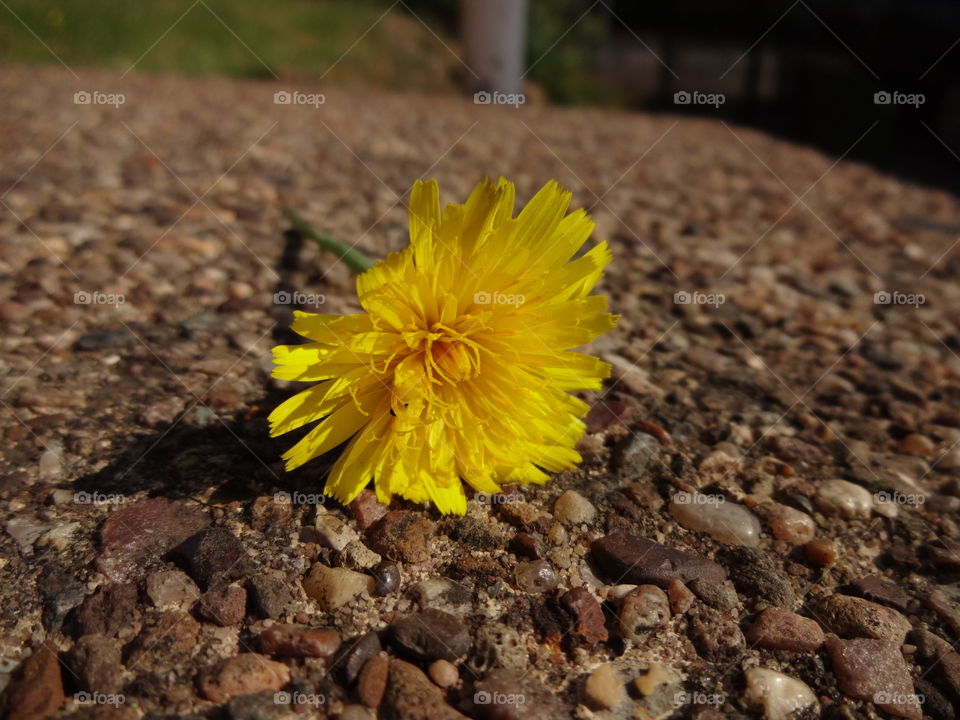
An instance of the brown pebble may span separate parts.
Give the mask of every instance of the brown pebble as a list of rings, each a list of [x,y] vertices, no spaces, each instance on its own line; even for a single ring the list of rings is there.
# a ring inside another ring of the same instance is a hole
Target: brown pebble
[[[814,539],[804,546],[805,555],[808,561],[818,567],[826,567],[836,562],[838,555],[837,547],[833,541],[825,539]]]
[[[384,694],[387,682],[389,667],[388,661],[382,655],[377,655],[370,658],[363,667],[358,677],[357,690],[358,697],[363,704],[374,709],[379,706]]]
[[[370,529],[368,537],[368,546],[379,554],[392,560],[413,563],[424,562],[431,558],[430,541],[435,531],[435,523],[418,513],[404,510],[389,511]]]
[[[341,644],[340,636],[336,631],[328,629],[309,629],[301,626],[289,624],[279,624],[272,626],[261,633],[259,638],[261,651],[267,654],[294,657],[329,657],[333,655]]]
[[[777,607],[770,607],[759,614],[746,633],[747,640],[753,645],[766,649],[805,652],[814,652],[824,643],[825,634],[816,621]]]
[[[12,684],[5,694],[6,706],[10,714],[6,716],[12,720],[41,720],[48,717],[58,710],[65,698],[60,665],[55,645],[48,641],[42,645],[24,662],[20,677]]]
[[[671,613],[675,615],[682,614],[689,610],[695,600],[695,596],[682,581],[675,579],[670,584],[667,589],[667,594],[670,604]]]
[[[290,671],[286,665],[254,653],[244,653],[226,660],[214,668],[201,675],[199,683],[203,697],[216,703],[224,703],[236,696],[270,690],[278,690],[290,681]]]
[[[459,674],[456,666],[444,659],[438,659],[431,664],[428,669],[429,676],[434,683],[440,687],[445,689],[455,686],[459,679]]]

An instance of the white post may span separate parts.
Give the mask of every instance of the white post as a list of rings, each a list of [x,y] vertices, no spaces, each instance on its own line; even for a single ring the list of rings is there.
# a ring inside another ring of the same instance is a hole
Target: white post
[[[527,17],[527,0],[461,0],[461,18],[466,57],[465,62],[472,72],[467,79],[471,92],[482,90],[512,94],[521,92],[525,63],[525,48]]]

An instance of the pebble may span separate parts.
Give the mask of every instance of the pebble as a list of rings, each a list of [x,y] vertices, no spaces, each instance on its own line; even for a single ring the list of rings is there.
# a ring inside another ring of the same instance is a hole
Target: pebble
[[[244,653],[225,660],[213,669],[201,674],[199,684],[202,695],[207,699],[215,703],[226,703],[235,696],[271,690],[276,692],[290,681],[290,671],[287,666],[255,653]]]
[[[842,480],[826,480],[818,486],[814,500],[818,508],[826,515],[839,516],[847,519],[868,518],[873,507],[873,497],[869,491],[861,486]]]
[[[693,617],[689,626],[690,635],[697,650],[702,657],[711,662],[729,662],[741,656],[746,648],[746,642],[738,624],[734,619],[710,608],[702,608],[700,613]]]
[[[794,508],[776,503],[770,503],[767,509],[770,527],[774,537],[794,545],[803,545],[811,541],[815,537],[816,525],[813,519],[809,515]]]
[[[596,709],[607,710],[614,708],[622,701],[624,694],[623,683],[611,664],[603,664],[589,675],[584,686],[584,696],[587,703]]]
[[[9,686],[4,694],[6,709],[11,710],[7,717],[11,720],[42,720],[54,714],[64,703],[65,697],[60,664],[56,647],[50,640],[38,647],[23,663],[19,677]]]
[[[555,589],[559,581],[554,567],[547,560],[535,560],[517,563],[514,573],[517,588],[526,593],[542,593]]]
[[[60,479],[64,474],[64,466],[62,460],[62,451],[58,451],[54,449],[47,449],[41,455],[39,462],[39,478],[45,482],[54,482]]]
[[[825,639],[824,632],[816,621],[776,607],[769,607],[761,612],[747,631],[746,636],[751,645],[766,649],[799,652],[815,652],[823,643]]]
[[[393,720],[469,720],[467,717],[446,703],[443,692],[416,666],[398,659],[391,659],[389,663],[388,682],[379,710],[380,714]]]
[[[412,511],[396,510],[386,513],[368,532],[368,545],[374,551],[391,560],[414,563],[424,562],[432,556],[429,546],[436,529],[435,523],[422,515]]]
[[[525,674],[505,669],[495,669],[475,684],[474,701],[474,711],[480,720],[552,720],[569,716],[567,709],[550,687]],[[493,696],[505,699],[522,698],[522,702],[493,703],[489,701]]]
[[[400,564],[392,561],[383,561],[370,571],[375,581],[374,594],[378,596],[384,596],[389,595],[399,590],[402,580]]]
[[[143,628],[133,641],[128,652],[125,648],[126,664],[130,668],[149,664],[161,657],[165,663],[173,663],[184,660],[196,649],[201,628],[200,624],[189,614],[177,611],[164,611],[148,618]]]
[[[679,579],[687,583],[701,577],[704,581],[720,583],[726,579],[727,573],[722,566],[704,557],[683,552],[640,537],[617,532],[610,534],[593,542],[591,546],[591,553],[599,568],[617,583],[625,582],[635,584],[651,583],[666,588],[672,580]]]
[[[67,654],[67,665],[73,673],[80,689],[89,692],[112,694],[119,692],[124,683],[124,670],[121,660],[121,646],[119,641],[102,635],[82,635]]]
[[[646,672],[635,678],[633,682],[634,686],[639,693],[644,696],[649,696],[655,692],[659,687],[673,683],[676,679],[676,675],[671,667],[657,662],[653,662],[647,667]]]
[[[588,412],[585,421],[587,427],[585,431],[589,434],[601,432],[615,425],[625,426],[625,423],[635,414],[635,407],[622,401],[612,400],[604,400],[593,405]]]
[[[171,424],[184,407],[183,401],[175,397],[169,397],[150,404],[143,408],[138,416],[138,420],[142,425],[152,428],[160,428]]]
[[[912,626],[908,619],[894,609],[857,597],[838,594],[834,594],[821,599],[814,603],[816,617],[831,631],[842,637],[849,638],[867,638],[892,640],[901,645]]]
[[[632,590],[623,598],[618,614],[618,619],[620,631],[625,638],[635,641],[643,639],[647,631],[661,627],[669,621],[670,615],[669,601],[665,592],[656,585],[645,584],[639,586]]]
[[[274,624],[262,632],[259,637],[260,651],[267,655],[277,655],[289,657],[307,657],[330,658],[336,653],[341,644],[341,636],[333,629],[311,629],[302,625],[290,624]]]
[[[332,568],[318,562],[314,564],[303,582],[304,590],[307,596],[315,600],[324,611],[330,612],[346,604],[355,598],[372,594],[376,583],[370,576],[344,568]]]
[[[381,655],[376,655],[367,660],[359,674],[357,682],[357,695],[360,701],[368,708],[375,709],[380,705],[387,685],[389,670],[389,661]]]
[[[289,612],[294,605],[295,601],[289,582],[285,574],[278,571],[262,570],[252,575],[248,580],[247,589],[252,609],[261,617],[265,618],[276,619]]]
[[[471,640],[469,632],[464,624],[456,617],[445,611],[429,608],[419,613],[406,616],[394,621],[389,627],[389,634],[391,642],[398,650],[412,659],[431,661],[436,659],[455,660],[465,655],[470,649]]]
[[[382,561],[381,556],[368,548],[358,540],[348,544],[342,551],[336,554],[337,558],[343,566],[357,570],[367,570],[376,566]]]
[[[388,506],[381,503],[377,500],[375,492],[368,490],[362,490],[350,504],[350,511],[361,530],[365,532],[385,515],[389,510]]]
[[[670,513],[684,528],[706,533],[718,541],[730,545],[755,547],[759,545],[760,527],[759,521],[751,512],[741,505],[727,501],[719,501],[715,498],[698,493],[678,493],[668,507]]]
[[[138,594],[136,585],[132,583],[109,583],[98,588],[96,592],[85,599],[78,611],[76,617],[77,628],[80,634],[100,634],[127,640],[139,631],[139,612],[137,606]]]
[[[801,711],[817,703],[816,697],[810,688],[801,681],[785,674],[761,667],[752,667],[744,671],[747,683],[746,696],[748,700],[763,706],[766,720],[788,720],[793,713]]]
[[[592,503],[580,494],[573,490],[566,490],[556,501],[554,505],[554,516],[556,520],[566,525],[570,525],[593,522],[597,512]]]
[[[923,457],[935,454],[936,450],[936,444],[930,439],[922,434],[912,433],[903,437],[899,442],[898,446],[900,451],[906,454]]]
[[[112,512],[107,518],[100,533],[100,551],[97,558],[97,568],[111,580],[119,581],[138,576],[149,559],[159,558],[192,536],[209,523],[207,515],[195,504],[158,497],[144,500]]]
[[[902,612],[906,611],[911,597],[903,590],[901,586],[881,575],[870,575],[856,581],[853,586],[861,596],[868,600],[890,606]]]
[[[699,599],[712,608],[727,613],[733,611],[739,604],[739,599],[733,585],[729,580],[719,583],[697,579],[690,582],[689,587]]]
[[[900,650],[900,643],[889,640],[859,638],[847,640],[829,636],[825,643],[840,690],[849,697],[873,703],[882,709],[897,716],[918,720],[922,717],[921,708],[914,693],[912,677]]]
[[[239,624],[245,618],[246,610],[247,591],[242,587],[237,585],[218,585],[202,595],[197,606],[199,614],[203,617],[225,627]]]
[[[517,630],[501,622],[489,622],[481,625],[476,632],[474,646],[467,662],[472,672],[480,674],[496,668],[519,672],[525,671],[529,663],[529,653]]]
[[[815,539],[804,545],[804,552],[805,556],[810,563],[817,567],[826,567],[833,564],[837,559],[839,555],[838,550],[834,542],[828,539]]]
[[[797,603],[796,595],[790,581],[785,574],[774,566],[767,554],[752,548],[739,547],[728,550],[723,555],[723,560],[739,593],[754,599],[789,609],[793,609]]]
[[[658,440],[650,434],[640,432],[631,434],[618,444],[613,455],[613,462],[621,477],[621,482],[645,478],[647,468],[652,460],[660,455],[661,446]]]
[[[4,529],[17,543],[21,551],[26,554],[32,553],[34,544],[42,535],[50,529],[49,525],[40,523],[24,518],[12,518],[5,524]]]
[[[571,633],[574,637],[578,637],[590,645],[607,641],[608,635],[603,610],[594,595],[585,587],[579,587],[570,590],[563,595],[560,600],[562,606],[573,616],[574,622]]]
[[[82,351],[92,351],[105,349],[126,348],[132,346],[135,341],[134,337],[130,332],[125,329],[120,329],[116,330],[107,330],[92,332],[84,335],[79,338],[74,345],[74,349]]]
[[[667,589],[667,595],[669,599],[671,613],[675,615],[683,614],[689,610],[695,600],[695,595],[681,580],[672,580]]]
[[[351,543],[359,540],[359,536],[355,530],[331,513],[318,513],[315,522],[319,544],[337,551],[342,551]]]
[[[444,659],[437,659],[428,667],[428,674],[431,680],[439,687],[445,689],[453,687],[459,682],[459,674],[455,665]]]
[[[160,609],[172,609],[188,611],[200,596],[200,589],[187,574],[179,570],[165,570],[153,572],[146,577],[146,594],[154,606]]]
[[[188,572],[203,590],[208,590],[244,577],[252,572],[253,564],[249,558],[243,545],[235,535],[222,526],[203,530],[191,536],[173,550],[174,554],[184,560]]]
[[[348,685],[353,685],[356,681],[360,672],[368,660],[381,652],[382,648],[379,636],[376,631],[370,631],[358,638],[354,638],[342,644],[332,666],[340,669]]]

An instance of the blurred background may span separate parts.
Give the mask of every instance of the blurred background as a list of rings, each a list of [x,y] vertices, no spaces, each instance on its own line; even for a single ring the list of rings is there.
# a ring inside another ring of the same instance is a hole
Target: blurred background
[[[960,73],[960,3],[948,0],[851,0],[841,3],[818,0],[733,0],[723,3],[693,0],[670,3],[642,3],[625,0],[273,0],[268,9],[253,0],[165,0],[144,4],[115,0],[4,0],[0,15],[0,62],[64,64],[150,72],[264,78],[448,94],[492,90],[523,93],[524,101],[702,114],[748,125],[891,171],[910,179],[960,190]],[[877,125],[858,143],[857,139],[873,121]]]

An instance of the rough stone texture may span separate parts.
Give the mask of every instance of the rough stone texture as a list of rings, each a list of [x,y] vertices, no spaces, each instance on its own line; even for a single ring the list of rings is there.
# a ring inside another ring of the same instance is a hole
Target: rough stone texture
[[[475,684],[474,703],[474,715],[483,720],[553,720],[564,715],[563,706],[549,688],[524,674],[506,670],[494,670]],[[511,701],[512,698],[522,698],[522,702]]]
[[[857,597],[836,594],[821,599],[814,604],[816,616],[831,631],[842,637],[848,638],[863,637],[878,639],[887,639],[902,644],[911,627],[910,622],[901,614],[895,610]]]
[[[573,615],[574,623],[571,633],[590,645],[606,641],[608,637],[603,610],[595,597],[584,586],[567,591],[561,598],[561,604]]]
[[[213,669],[201,674],[199,682],[200,689],[206,699],[223,704],[236,696],[270,690],[278,690],[290,681],[290,672],[286,665],[254,653],[245,653],[228,659]]]
[[[389,673],[387,687],[383,697],[382,705],[387,717],[397,720],[466,720],[467,717],[450,706],[445,702],[442,691],[430,681],[428,677],[415,666],[401,660],[394,659],[389,662]]]
[[[287,613],[295,602],[293,592],[287,578],[278,572],[262,571],[254,574],[248,580],[247,587],[249,599],[252,607],[261,617],[276,619]]]
[[[48,717],[57,711],[65,701],[61,669],[55,646],[48,642],[38,647],[30,657],[24,662],[19,675],[6,692],[4,698],[7,711],[7,718],[11,720],[41,720]]]
[[[101,549],[97,561],[98,569],[112,580],[120,581],[139,575],[146,560],[161,556],[194,534],[209,522],[207,516],[196,504],[169,500],[165,498],[151,498],[120,509],[110,514],[100,532]]]
[[[690,635],[698,651],[703,658],[712,662],[731,662],[743,654],[746,647],[746,641],[738,625],[732,618],[709,608],[704,608],[701,612],[692,618],[689,628]]]
[[[236,585],[217,586],[202,595],[197,605],[197,610],[201,616],[221,626],[230,626],[239,624],[244,618],[246,613],[247,592],[244,588]]]
[[[121,646],[117,640],[101,635],[84,635],[78,639],[67,656],[67,663],[75,677],[80,690],[108,694],[114,694],[120,691],[124,681],[124,669],[121,662]]]
[[[192,536],[175,548],[174,553],[184,560],[190,574],[203,590],[207,590],[243,577],[251,572],[253,565],[242,544],[228,529],[218,527],[204,530]]]
[[[863,639],[844,640],[829,636],[825,644],[841,691],[852,698],[872,702],[893,715],[917,720],[922,716],[921,707],[914,697],[913,682],[907,666],[900,652],[900,644],[891,640]]]
[[[435,531],[435,524],[424,516],[410,511],[395,510],[387,513],[368,531],[368,544],[372,550],[389,559],[405,562],[418,563],[427,560],[429,556],[429,542]]]
[[[112,583],[101,587],[92,595],[88,596],[79,609],[76,619],[79,635],[97,634],[124,639],[128,639],[139,630],[138,612],[136,607],[137,593],[136,585],[129,583]]]
[[[767,556],[752,548],[741,547],[724,552],[723,561],[730,573],[731,578],[740,593],[765,602],[792,610],[797,604],[796,595],[790,581],[773,563]]]
[[[618,615],[620,631],[623,637],[632,640],[639,640],[644,638],[647,631],[661,627],[668,622],[671,612],[668,598],[665,592],[655,585],[640,585],[626,594],[622,600]]]
[[[746,634],[747,641],[752,645],[767,649],[800,652],[814,652],[824,643],[825,634],[816,621],[776,607],[770,607],[760,613],[749,628]]]

